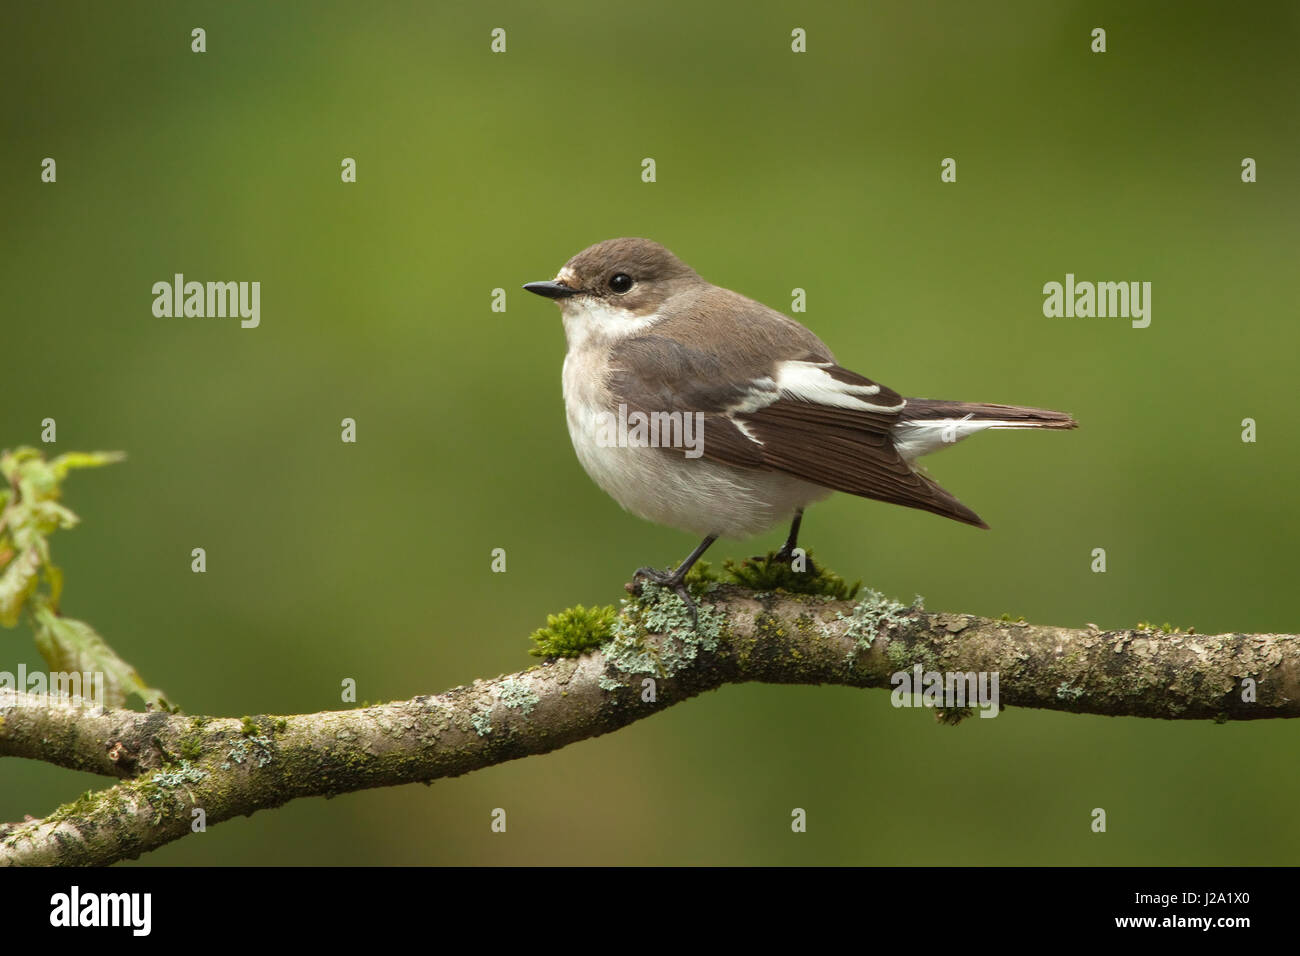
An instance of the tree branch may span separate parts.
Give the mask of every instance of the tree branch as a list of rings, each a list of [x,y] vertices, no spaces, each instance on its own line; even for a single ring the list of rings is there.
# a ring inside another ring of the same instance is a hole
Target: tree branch
[[[208,825],[306,797],[450,777],[604,734],[727,683],[837,684],[867,688],[895,688],[900,673],[961,672],[997,674],[999,704],[1105,715],[1218,720],[1300,716],[1300,637],[1292,635],[1198,635],[1057,628],[904,607],[873,594],[857,603],[717,586],[701,603],[699,629],[692,629],[678,598],[648,586],[644,598],[626,604],[611,640],[596,651],[432,695],[354,710],[283,717],[209,718],[99,708],[7,690],[0,691],[0,753],[126,779],[103,792],[87,795],[41,819],[0,826],[0,864],[102,865],[139,855],[190,833],[198,810]]]

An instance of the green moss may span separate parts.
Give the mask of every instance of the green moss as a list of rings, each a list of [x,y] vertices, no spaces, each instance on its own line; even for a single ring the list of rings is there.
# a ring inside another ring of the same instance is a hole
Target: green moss
[[[778,559],[776,552],[768,552],[765,556],[736,562],[730,559],[724,560],[723,567],[731,582],[751,590],[763,592],[780,591],[798,594],[818,595],[837,600],[852,600],[862,585],[860,581],[849,584],[837,574],[813,563],[811,552],[807,552],[807,571],[794,571],[790,562]]]
[[[92,812],[99,804],[101,795],[88,790],[74,801],[58,807],[44,818],[45,822],[52,824],[71,818],[89,819]]]
[[[698,560],[687,573],[684,582],[691,593],[697,597],[701,596],[716,587],[721,581],[719,574],[713,570],[709,562],[702,560]]]
[[[579,605],[554,615],[548,615],[546,626],[535,631],[530,637],[536,646],[530,650],[531,655],[548,658],[578,657],[608,641],[612,636],[617,613],[613,606],[587,608]]]
[[[885,649],[887,659],[898,669],[905,669],[911,664],[912,653],[905,643],[901,641],[890,641]]]
[[[196,736],[184,738],[181,742],[180,747],[180,755],[182,760],[195,761],[199,759],[202,753],[202,745],[201,738]]]

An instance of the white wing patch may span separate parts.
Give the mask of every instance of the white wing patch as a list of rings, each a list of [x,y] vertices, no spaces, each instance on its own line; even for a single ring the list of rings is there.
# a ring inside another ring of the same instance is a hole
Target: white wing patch
[[[725,408],[725,416],[750,440],[759,446],[764,444],[754,433],[746,423],[737,419],[735,415],[755,412],[773,403],[781,396],[774,380],[768,376],[751,382],[749,392],[738,402]]]
[[[758,411],[783,398],[819,405],[859,411],[897,413],[905,406],[904,400],[892,405],[868,402],[881,391],[880,385],[859,385],[840,381],[827,372],[831,363],[817,363],[802,361],[785,361],[776,366],[775,376],[754,380],[743,398],[726,409],[725,414],[747,438],[759,445],[764,444],[745,423],[735,417]]]
[[[727,415],[752,413],[770,405],[780,397],[775,381],[768,377],[752,381],[749,386],[749,391],[741,401],[727,407],[726,411]]]
[[[801,361],[785,361],[777,366],[775,384],[780,393],[790,398],[815,404],[861,411],[892,413],[900,412],[906,402],[889,405],[872,403],[865,400],[878,394],[881,390],[879,385],[857,385],[840,381],[825,371],[830,365]]]
[[[727,413],[728,420],[751,441],[758,445],[764,445],[765,443],[757,437],[746,422],[736,419],[733,414]]]

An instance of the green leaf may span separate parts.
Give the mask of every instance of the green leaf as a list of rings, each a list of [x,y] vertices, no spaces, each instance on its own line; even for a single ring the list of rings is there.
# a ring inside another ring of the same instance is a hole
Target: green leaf
[[[82,621],[58,616],[47,607],[41,606],[35,612],[37,646],[51,672],[77,672],[101,675],[105,707],[122,707],[133,693],[151,707],[166,710],[173,709],[160,690],[146,686],[134,668],[119,657],[90,625]]]
[[[98,467],[122,461],[127,457],[124,452],[91,452],[87,453],[73,452],[62,455],[50,462],[48,467],[53,474],[56,480],[61,482],[66,476],[69,470],[76,468]]]
[[[48,537],[56,530],[75,527],[79,520],[71,510],[59,503],[62,482],[70,469],[102,466],[125,458],[120,452],[67,453],[47,462],[39,450],[28,446],[0,453],[0,473],[11,487],[0,493],[0,626],[15,627],[25,606],[34,608],[34,601],[40,594],[40,578],[44,577],[49,592],[43,598],[44,604],[57,611],[63,583],[62,573],[52,564]]]
[[[41,565],[40,554],[34,549],[28,549],[18,554],[0,573],[0,626],[12,628],[16,626],[26,601],[36,589]]]
[[[89,673],[103,689],[105,707],[122,707],[132,694],[152,707],[175,710],[159,690],[147,686],[132,666],[120,658],[88,623],[60,616],[58,610],[63,584],[63,573],[52,563],[48,538],[55,530],[73,528],[80,519],[59,501],[62,483],[71,469],[96,467],[122,460],[126,456],[117,452],[67,453],[47,462],[38,449],[26,447],[0,453],[0,473],[11,487],[0,494],[0,626],[15,627],[25,609],[32,617],[37,647],[53,673]]]

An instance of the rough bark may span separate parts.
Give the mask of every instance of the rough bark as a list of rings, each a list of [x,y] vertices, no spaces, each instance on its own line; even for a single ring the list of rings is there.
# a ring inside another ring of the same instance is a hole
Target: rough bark
[[[138,855],[191,833],[195,809],[202,809],[207,826],[295,799],[449,777],[605,734],[726,683],[754,682],[893,688],[899,674],[921,671],[997,673],[1000,704],[1115,716],[1229,720],[1300,716],[1300,638],[1294,635],[1244,634],[1203,635],[1059,628],[903,607],[874,595],[856,603],[718,587],[702,603],[699,629],[688,627],[680,605],[662,595],[628,605],[619,635],[596,651],[429,696],[353,710],[281,717],[213,718],[104,709],[0,690],[0,756],[20,756],[125,779],[60,808],[44,818],[0,826],[0,864],[106,864]],[[950,720],[965,712],[943,711]]]

